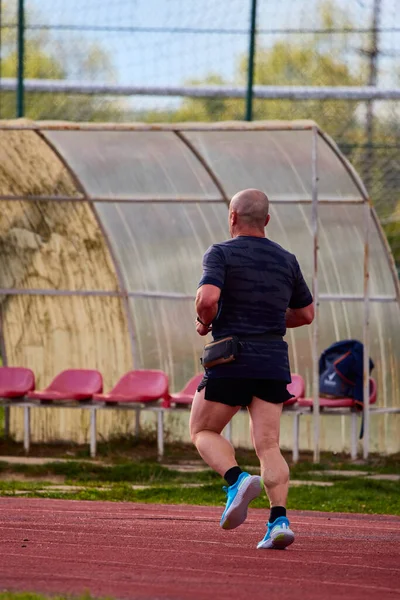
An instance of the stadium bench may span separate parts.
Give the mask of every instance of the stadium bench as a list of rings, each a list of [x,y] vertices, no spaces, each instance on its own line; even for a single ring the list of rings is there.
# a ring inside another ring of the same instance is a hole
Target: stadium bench
[[[163,428],[164,410],[170,406],[169,384],[167,375],[162,370],[134,370],[124,374],[111,391],[106,394],[94,394],[93,399],[94,406],[91,415],[91,424],[90,441],[91,455],[96,456],[96,432],[97,426],[96,422],[97,410],[103,408],[109,408],[132,409],[136,411],[136,432],[138,436],[140,425],[140,410],[153,410],[157,415],[157,434],[158,456],[164,456],[164,443]]]
[[[200,373],[191,378],[180,392],[175,393],[170,395],[170,401],[172,404],[171,408],[186,407],[191,405],[196,391],[198,386],[203,378],[204,373]]]
[[[357,459],[357,416],[363,414],[359,406],[354,399],[350,398],[331,399],[320,397],[319,402],[320,410],[321,414],[344,415],[351,415],[351,459]],[[313,398],[300,398],[298,402],[299,409],[296,413],[295,418],[295,433],[294,437],[295,445],[293,451],[293,461],[297,462],[299,455],[299,438],[300,416],[313,411]],[[377,386],[374,379],[370,377],[370,393],[369,404],[372,405],[376,403],[377,395]],[[388,410],[376,409],[370,413],[384,412]]]
[[[102,377],[98,371],[86,370],[69,370],[59,374],[45,390],[33,391],[35,383],[34,373],[29,369],[17,367],[0,367],[0,404],[6,407],[17,406],[24,408],[24,450],[29,453],[30,443],[30,408],[39,406],[37,401],[49,404],[54,407],[77,408],[90,410],[90,453],[93,458],[96,454],[97,443],[96,418],[98,410],[116,409],[136,410],[136,433],[139,433],[141,410],[151,410],[157,413],[157,436],[158,456],[162,458],[164,451],[164,413],[173,410],[183,410],[190,407],[194,394],[203,375],[199,374],[190,379],[180,392],[168,394],[168,377],[163,371],[155,370],[131,371],[123,376],[108,394],[100,393],[102,389]],[[299,459],[299,439],[300,415],[312,412],[313,405],[312,399],[303,397],[305,387],[303,377],[294,373],[288,389],[295,397],[284,403],[284,412],[294,415],[293,462]],[[321,413],[339,415],[344,414],[352,416],[352,433],[351,456],[356,459],[357,435],[357,416],[360,412],[351,398],[334,400],[320,398]],[[370,414],[389,413],[400,413],[400,407],[373,407]],[[371,378],[370,405],[376,404],[376,382]],[[229,425],[225,431],[226,438],[231,439],[231,429]]]
[[[31,400],[52,401],[84,401],[91,400],[94,394],[102,391],[103,387],[103,381],[101,373],[96,370],[70,369],[63,371],[55,377],[48,387],[43,390],[39,390],[28,392],[27,398]]]
[[[0,367],[0,398],[8,399],[17,398],[21,398],[27,395],[32,390],[35,388],[35,377],[33,371],[27,368],[17,367]]]
[[[292,377],[292,382],[287,385],[288,392],[292,394],[294,397],[284,402],[284,408],[295,405],[299,399],[304,397],[305,388],[305,384],[304,380],[301,375],[296,374],[292,374],[291,379]]]

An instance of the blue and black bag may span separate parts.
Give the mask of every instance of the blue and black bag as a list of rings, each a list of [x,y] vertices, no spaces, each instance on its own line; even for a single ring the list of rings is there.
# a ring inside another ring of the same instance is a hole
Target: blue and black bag
[[[327,348],[321,355],[319,362],[319,380],[320,396],[334,399],[347,398],[352,398],[361,410],[363,406],[363,344],[356,340],[345,340],[336,343]],[[374,367],[373,361],[369,358],[369,369],[370,373]],[[360,438],[363,438],[363,421],[362,419]]]
[[[363,344],[356,340],[344,340],[331,345],[321,355],[319,362],[320,394],[323,397],[336,398],[353,398],[362,408],[363,402]],[[374,367],[373,360],[369,359],[370,373]]]
[[[344,377],[338,367],[342,361],[348,359],[349,352],[344,354],[334,351],[326,357],[323,372],[320,371],[319,385],[320,395],[322,397],[335,399],[348,398],[354,398],[354,391],[355,381]]]

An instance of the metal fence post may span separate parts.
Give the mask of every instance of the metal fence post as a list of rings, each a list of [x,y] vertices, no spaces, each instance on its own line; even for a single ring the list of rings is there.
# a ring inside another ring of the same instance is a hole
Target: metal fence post
[[[363,416],[364,420],[363,443],[363,458],[367,460],[369,452],[370,420],[369,401],[369,357],[370,335],[370,307],[369,294],[370,290],[369,279],[369,249],[370,227],[370,205],[368,200],[364,200],[364,205],[364,294],[364,307],[363,330],[363,369],[364,373],[363,390]]]
[[[251,10],[250,33],[249,49],[248,70],[248,76],[246,98],[246,113],[245,120],[252,121],[253,103],[253,94],[254,72],[255,41],[256,27],[257,0],[251,0]]]
[[[24,65],[25,43],[25,19],[24,0],[18,0],[18,22],[17,51],[18,55],[17,74],[17,95],[16,99],[17,103],[16,110],[18,119],[24,116]]]
[[[313,457],[314,463],[318,463],[320,459],[320,418],[319,395],[318,349],[318,340],[319,336],[318,325],[319,310],[318,273],[318,176],[317,152],[318,138],[317,128],[313,126],[312,131],[312,209],[311,215],[313,238],[313,296],[315,307],[315,316],[313,326],[312,358],[313,362],[313,413],[314,435],[314,452]]]

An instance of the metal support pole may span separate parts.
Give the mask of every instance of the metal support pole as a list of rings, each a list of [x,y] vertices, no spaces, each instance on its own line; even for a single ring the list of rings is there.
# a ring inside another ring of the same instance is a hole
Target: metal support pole
[[[97,446],[97,409],[94,407],[90,409],[90,455],[92,459],[96,456]]]
[[[312,131],[312,209],[311,214],[313,238],[313,296],[315,307],[315,316],[313,326],[312,353],[313,367],[313,413],[314,435],[314,450],[313,459],[314,463],[318,463],[320,459],[320,418],[319,395],[318,349],[318,338],[319,334],[318,327],[319,306],[318,287],[318,190],[318,172],[317,153],[318,135],[317,128],[313,126]]]
[[[2,78],[2,62],[3,54],[2,35],[2,30],[3,20],[2,22],[3,14],[3,7],[2,0],[0,0],[0,119],[4,118],[3,117],[2,110]]]
[[[379,40],[378,34],[380,21],[381,7],[381,0],[374,0],[372,20],[370,45],[369,49],[364,51],[369,58],[369,69],[368,86],[376,88],[377,84],[378,74]],[[365,168],[364,179],[366,187],[370,194],[373,181],[372,171],[374,156],[373,141],[374,143],[374,103],[372,99],[367,101],[366,106],[366,125],[367,153],[365,163]]]
[[[158,460],[162,459],[164,455],[164,410],[160,408],[157,412],[157,442],[158,456]]]
[[[6,406],[4,408],[4,435],[5,439],[8,439],[10,434],[10,407]]]
[[[351,414],[351,459],[354,460],[357,458],[357,415],[356,411],[352,411]]]
[[[245,121],[252,121],[253,105],[253,95],[254,73],[255,42],[256,30],[256,22],[257,0],[251,0],[250,34],[248,68],[248,76],[246,98],[246,110]]]
[[[293,440],[292,459],[293,463],[297,463],[299,459],[299,437],[300,419],[301,413],[297,412],[294,413],[293,432]]]
[[[370,421],[369,404],[369,354],[370,338],[369,323],[370,319],[369,284],[369,248],[370,226],[370,207],[368,199],[364,205],[364,295],[364,308],[363,331],[363,343],[364,347],[363,354],[363,375],[364,379],[363,384],[363,414],[364,422],[363,445],[363,458],[367,460],[369,452]]]
[[[30,447],[30,407],[25,405],[24,410],[24,449],[25,453],[29,453]]]
[[[18,36],[17,41],[18,47],[17,82],[17,89],[16,108],[17,118],[20,118],[24,116],[24,77],[25,43],[25,19],[24,0],[18,0]]]

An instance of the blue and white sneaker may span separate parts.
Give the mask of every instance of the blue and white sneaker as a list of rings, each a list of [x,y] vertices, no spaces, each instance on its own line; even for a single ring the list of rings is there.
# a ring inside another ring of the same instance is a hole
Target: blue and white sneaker
[[[222,487],[227,494],[227,501],[226,506],[221,518],[220,525],[223,529],[234,529],[243,523],[246,519],[248,506],[251,501],[258,497],[261,492],[263,486],[262,481],[260,476],[253,476],[246,472],[242,472],[237,481],[234,485],[227,487]]]
[[[293,531],[290,528],[289,520],[285,517],[279,517],[272,523],[267,522],[267,531],[265,537],[257,544],[257,549],[284,549],[293,543],[295,538]]]

